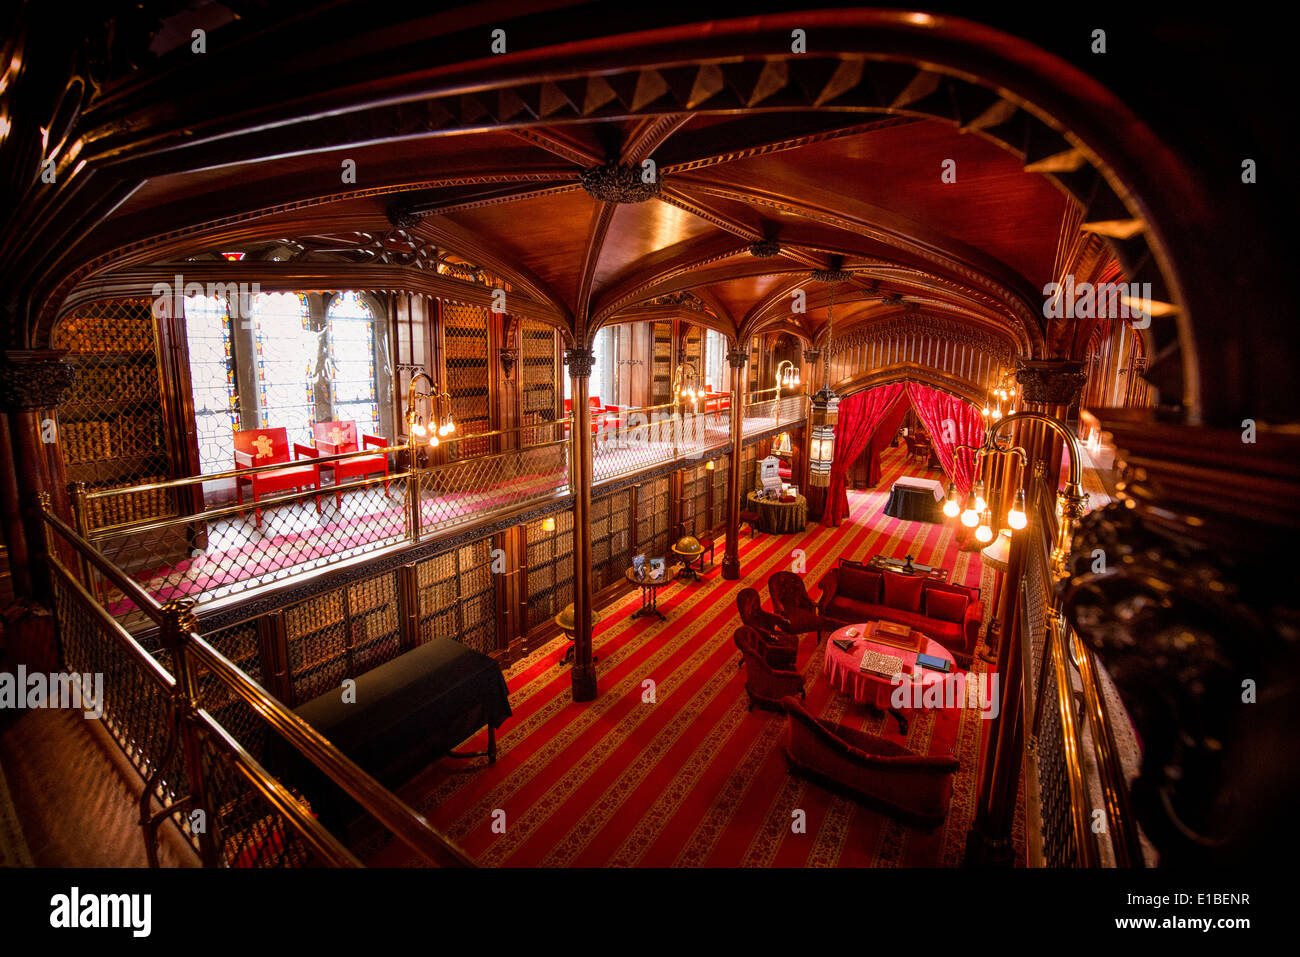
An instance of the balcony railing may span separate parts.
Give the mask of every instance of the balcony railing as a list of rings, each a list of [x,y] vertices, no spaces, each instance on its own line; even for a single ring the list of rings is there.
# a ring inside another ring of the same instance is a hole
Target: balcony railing
[[[238,503],[217,501],[197,511],[173,507],[166,516],[95,527],[103,516],[129,516],[125,503],[163,498],[172,503],[204,500],[199,490],[288,467],[282,463],[123,488],[89,490],[76,486],[71,493],[77,532],[137,583],[156,602],[182,597],[202,604],[228,600],[303,572],[335,565],[446,534],[572,494],[570,419],[443,439],[437,450],[397,445],[381,453],[406,464],[404,468],[330,486]],[[730,412],[716,407],[703,412],[671,404],[592,415],[593,483],[597,486],[676,461],[699,459],[730,443]],[[766,398],[742,407],[742,429],[745,437],[802,421],[806,415],[805,395]],[[149,624],[130,595],[92,570],[87,585],[132,630]],[[296,464],[329,465],[377,455],[374,448],[352,453],[299,460]],[[461,447],[480,452],[460,458]]]
[[[1128,719],[1112,711],[1119,705],[1095,656],[1074,633],[1057,608],[1050,557],[1057,526],[1054,491],[1040,477],[1036,490],[1035,526],[1041,533],[1030,540],[1020,598],[1026,772],[1025,789],[1029,826],[1028,854],[1030,865],[1055,867],[1144,866],[1144,851],[1128,801],[1126,775],[1116,743],[1115,722]]]
[[[102,692],[94,703],[107,729],[146,782],[140,800],[140,819],[149,863],[158,867],[157,830],[171,818],[206,866],[247,867],[361,866],[359,859],[316,819],[306,801],[270,774],[260,761],[274,742],[280,753],[296,752],[362,807],[371,825],[403,842],[425,862],[439,866],[473,866],[460,849],[197,634],[186,602],[159,603],[82,536],[44,509],[47,563],[63,663],[73,673],[103,675]],[[109,583],[159,628],[147,647],[131,635],[86,585],[93,576]],[[233,702],[247,725],[236,734],[213,718],[213,712],[231,713]],[[254,739],[263,742],[256,756],[244,745]]]

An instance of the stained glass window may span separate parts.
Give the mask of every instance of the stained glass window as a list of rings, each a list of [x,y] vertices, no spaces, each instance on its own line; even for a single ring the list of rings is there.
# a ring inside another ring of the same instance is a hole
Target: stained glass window
[[[202,475],[233,469],[233,432],[241,428],[232,349],[231,321],[225,299],[221,297],[188,296],[185,300],[184,310],[190,361],[192,394]]]
[[[382,434],[379,427],[380,415],[377,393],[375,335],[375,316],[369,304],[355,292],[347,291],[335,295],[328,308],[328,377],[332,384],[332,404],[334,420],[354,420],[359,434]]]
[[[310,445],[312,441],[312,425],[316,416],[314,383],[319,352],[319,335],[309,327],[309,311],[305,296],[293,293],[274,293],[255,296],[252,303],[259,423],[260,428],[286,427],[289,441]]]

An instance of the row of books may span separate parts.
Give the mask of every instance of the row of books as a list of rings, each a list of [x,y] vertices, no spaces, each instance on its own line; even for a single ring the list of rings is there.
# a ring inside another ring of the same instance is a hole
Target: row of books
[[[101,498],[90,499],[88,503],[88,523],[91,528],[105,527],[157,518],[172,514],[170,490],[157,489],[127,493]],[[167,481],[167,477],[158,475],[135,478],[127,482],[98,486],[99,489],[125,488],[136,485]]]
[[[61,424],[61,439],[65,462],[71,464],[128,456],[149,454],[159,448],[155,417],[147,415],[123,415],[115,418],[65,422]]]
[[[107,316],[83,316],[66,320],[60,331],[60,338],[76,353],[113,353],[152,352],[154,347],[153,323]]]
[[[158,394],[158,373],[152,364],[125,363],[113,365],[83,365],[78,368],[77,375],[66,402],[70,404],[141,399],[156,401]]]

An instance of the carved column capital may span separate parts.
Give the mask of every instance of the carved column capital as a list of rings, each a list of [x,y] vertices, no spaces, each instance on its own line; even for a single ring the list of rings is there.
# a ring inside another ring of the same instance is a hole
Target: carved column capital
[[[738,370],[743,369],[750,358],[750,352],[738,349],[729,352],[725,355],[730,368]]]
[[[75,367],[63,358],[65,354],[62,350],[7,351],[0,365],[0,410],[15,411],[56,407],[62,402],[76,375]]]
[[[804,361],[810,364],[814,364],[820,360],[822,353],[820,349],[805,349],[803,352]]]
[[[1021,385],[1023,398],[1030,403],[1070,405],[1077,400],[1087,379],[1084,363],[1078,360],[1028,360],[1016,359],[1016,380]]]
[[[575,348],[564,351],[564,358],[569,370],[569,375],[574,378],[589,378],[594,364],[594,352],[590,349]]]

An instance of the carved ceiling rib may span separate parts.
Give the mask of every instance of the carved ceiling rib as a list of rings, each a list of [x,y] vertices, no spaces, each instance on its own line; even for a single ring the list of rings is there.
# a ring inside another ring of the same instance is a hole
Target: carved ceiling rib
[[[585,146],[573,141],[552,129],[532,128],[513,128],[512,134],[555,155],[559,156],[582,168],[601,164],[605,159],[593,152]]]
[[[661,171],[670,175],[685,173],[735,161],[803,147],[808,145],[924,121],[922,118],[911,116],[888,116],[872,120],[851,122],[839,127],[771,141],[764,141],[747,146],[733,148],[707,156],[675,163],[661,167]]]
[[[621,158],[622,162],[638,165],[644,160],[653,156],[654,151],[661,147],[672,135],[686,126],[693,119],[691,114],[678,114],[670,113],[644,120],[630,133],[623,148]],[[661,168],[656,175],[663,175]]]
[[[992,276],[991,269],[1004,273],[1005,267],[990,263],[990,271],[982,270],[941,251],[938,245],[924,244],[864,221],[825,209],[808,202],[800,202],[732,184],[722,185],[700,180],[689,180],[684,183],[679,181],[678,186],[752,206],[765,206],[864,236],[905,252],[942,270],[962,276],[978,287],[982,287],[1008,308],[1023,325],[1036,350],[1041,350],[1043,343],[1041,320],[1032,307],[1028,290],[1015,289]]]
[[[513,289],[524,291],[535,299],[551,306],[572,325],[573,315],[567,303],[550,288],[548,284],[520,263],[507,263],[467,231],[441,217],[421,221],[412,231],[438,246],[458,252],[470,260],[511,281]]]
[[[614,203],[597,203],[593,213],[583,259],[578,275],[578,284],[575,291],[574,312],[579,328],[575,328],[575,334],[583,342],[589,330],[596,328],[589,314],[594,276],[615,209]]]
[[[110,298],[153,295],[153,284],[181,273],[187,282],[223,283],[258,282],[263,291],[337,291],[343,289],[377,292],[382,291],[409,292],[430,297],[490,308],[494,304],[493,289],[483,285],[408,266],[340,263],[309,264],[261,262],[244,265],[221,262],[178,262],[142,268],[138,267],[102,274],[79,285],[64,301],[58,315],[85,303]],[[569,315],[556,310],[552,305],[512,291],[508,301],[508,312],[554,326],[569,335]]]

